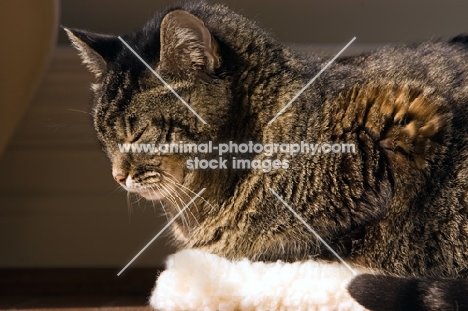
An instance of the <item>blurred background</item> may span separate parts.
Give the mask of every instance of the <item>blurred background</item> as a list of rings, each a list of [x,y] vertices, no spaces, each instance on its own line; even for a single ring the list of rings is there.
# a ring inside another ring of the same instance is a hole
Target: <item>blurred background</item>
[[[146,203],[127,196],[112,179],[110,165],[96,141],[89,114],[91,97],[90,84],[94,79],[81,64],[76,52],[71,49],[59,24],[105,33],[122,34],[139,28],[156,12],[173,2],[157,0],[120,1],[102,0],[0,0],[0,27],[2,42],[0,54],[0,173],[0,269],[19,268],[63,268],[110,267],[119,271],[166,223],[157,204]],[[295,44],[304,49],[325,49],[331,54],[335,53],[353,37],[358,37],[348,53],[387,42],[407,42],[449,37],[468,32],[468,2],[464,0],[439,1],[399,0],[387,1],[365,0],[293,0],[283,1],[275,0],[249,1],[219,0],[236,10],[257,21],[282,41]],[[167,246],[166,238],[159,238],[129,267],[162,267],[166,256],[175,250]]]

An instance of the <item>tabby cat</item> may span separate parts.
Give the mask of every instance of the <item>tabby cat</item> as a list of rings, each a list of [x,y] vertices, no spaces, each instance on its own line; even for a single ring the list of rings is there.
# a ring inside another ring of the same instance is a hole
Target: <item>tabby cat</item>
[[[337,260],[274,194],[283,199],[347,262],[380,271],[382,276],[359,275],[350,285],[349,291],[362,305],[375,310],[419,308],[423,310],[468,309],[468,282],[460,280],[468,275],[468,41],[463,35],[448,42],[442,41],[387,47],[357,56],[339,58],[299,95],[282,113],[277,115],[330,60],[313,55],[303,56],[277,41],[253,22],[223,6],[196,2],[171,7],[151,20],[139,31],[120,38],[76,29],[65,29],[84,62],[96,77],[92,115],[98,138],[111,162],[113,176],[122,187],[149,200],[160,200],[168,216],[173,217],[193,198],[197,198],[171,226],[174,239],[180,248],[197,248],[232,259],[246,258],[263,261],[319,259]],[[266,144],[319,143],[323,152],[259,152],[234,150],[220,159],[218,152],[121,152],[121,144],[213,144]],[[325,152],[325,146],[349,144],[355,146],[355,152]],[[219,163],[216,169],[197,169],[192,165],[195,158],[202,163]],[[154,74],[159,75],[184,100],[185,104]],[[125,42],[149,65],[154,73],[126,47]],[[253,166],[234,167],[240,159]],[[277,164],[265,170],[264,163]]]

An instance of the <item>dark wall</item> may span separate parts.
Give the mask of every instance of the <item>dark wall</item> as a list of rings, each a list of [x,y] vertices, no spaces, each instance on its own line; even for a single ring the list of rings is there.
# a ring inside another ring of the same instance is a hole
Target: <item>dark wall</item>
[[[468,9],[468,1],[464,0],[445,1],[441,0],[395,0],[391,1],[371,0],[286,0],[237,1],[233,0],[215,1],[210,0],[209,3],[223,3],[251,18],[258,20],[263,25],[273,31],[281,41],[301,43],[318,43],[345,42],[355,35],[360,43],[375,42],[392,42],[411,41],[453,36],[463,32],[468,32],[468,24],[466,16]],[[156,12],[176,1],[160,0],[139,0],[135,1],[111,0],[63,0],[61,11],[61,21],[63,25],[90,29],[101,32],[121,34],[138,28]],[[63,33],[59,37],[59,43],[67,43]]]

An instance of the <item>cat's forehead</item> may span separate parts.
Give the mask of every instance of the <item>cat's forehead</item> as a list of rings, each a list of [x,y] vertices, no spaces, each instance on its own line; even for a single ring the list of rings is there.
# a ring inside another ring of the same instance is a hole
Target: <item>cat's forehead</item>
[[[114,106],[122,110],[133,103],[138,96],[138,95],[144,93],[150,93],[153,98],[159,95],[163,96],[170,91],[148,71],[150,70],[140,70],[137,68],[125,68],[122,66],[115,66],[104,75],[100,83],[96,83],[93,87],[96,99],[95,104],[98,105]]]
[[[101,90],[96,92],[97,98],[94,111],[98,113],[94,116],[101,122],[108,123],[113,123],[120,119],[135,116],[142,120],[153,119],[162,119],[181,113],[184,107],[177,96],[189,101],[192,87],[188,82],[178,81],[163,82],[148,70],[148,72],[136,77],[129,72],[123,72],[110,73],[109,76],[104,78],[105,82]]]

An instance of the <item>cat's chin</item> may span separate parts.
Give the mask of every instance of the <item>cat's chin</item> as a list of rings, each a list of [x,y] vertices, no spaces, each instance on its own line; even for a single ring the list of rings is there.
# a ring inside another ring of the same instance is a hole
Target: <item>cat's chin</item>
[[[121,186],[128,192],[137,194],[146,199],[152,201],[164,199],[168,194],[167,192],[155,189],[149,186],[142,186],[135,183],[130,180],[124,185]]]
[[[137,194],[150,201],[154,201],[164,199],[167,195],[163,193],[160,191],[152,190],[150,191],[146,190],[141,190],[143,191],[138,191]]]

